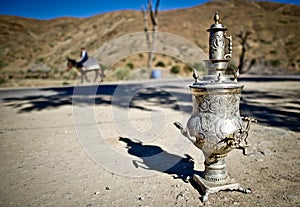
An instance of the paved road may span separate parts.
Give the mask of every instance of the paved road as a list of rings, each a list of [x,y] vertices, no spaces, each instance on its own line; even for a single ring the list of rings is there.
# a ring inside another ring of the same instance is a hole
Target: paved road
[[[192,79],[183,79],[179,78],[174,80],[162,80],[150,81],[140,82],[142,81],[132,82],[110,83],[106,83],[99,85],[77,86],[70,86],[52,87],[20,88],[0,88],[0,99],[15,98],[38,96],[41,96],[65,95],[66,96],[73,95],[74,88],[80,88],[80,92],[94,91],[99,94],[100,93],[113,93],[115,88],[119,85],[129,85],[130,88],[133,84],[134,85],[141,88],[150,87],[162,87],[167,85],[181,87],[186,87],[194,82]],[[239,78],[240,82],[270,82],[291,81],[300,81],[300,76],[243,76]]]
[[[17,89],[0,89],[0,100],[5,103],[11,103],[18,107],[20,112],[40,111],[48,108],[52,108],[83,103],[104,104],[108,104],[120,107],[131,107],[147,110],[146,106],[153,102],[156,98],[155,104],[173,104],[168,106],[185,113],[190,114],[192,110],[191,103],[191,94],[188,86],[194,83],[192,79],[178,79],[169,80],[159,80],[113,83],[107,83],[99,85],[72,86]],[[243,114],[259,119],[262,123],[273,126],[281,126],[289,128],[299,128],[298,107],[300,94],[299,90],[300,76],[249,77],[240,77],[240,83],[245,85],[242,95],[241,108]],[[285,118],[296,124],[284,121]],[[265,110],[265,114],[260,112]]]

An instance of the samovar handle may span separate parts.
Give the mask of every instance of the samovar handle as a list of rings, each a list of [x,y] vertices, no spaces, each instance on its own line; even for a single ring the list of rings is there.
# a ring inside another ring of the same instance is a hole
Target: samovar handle
[[[226,37],[226,33],[224,33],[224,39],[225,37],[228,41],[228,51],[229,53],[224,55],[224,59],[230,59],[232,56],[232,47],[233,49],[232,40],[232,36],[231,35],[227,36]]]

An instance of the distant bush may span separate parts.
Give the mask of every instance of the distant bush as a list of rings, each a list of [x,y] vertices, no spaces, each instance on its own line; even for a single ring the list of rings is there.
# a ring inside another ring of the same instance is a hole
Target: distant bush
[[[184,66],[184,70],[187,74],[188,73],[192,72],[192,67],[188,65],[186,65]]]
[[[40,63],[44,62],[44,58],[42,57],[37,59],[36,59],[35,63]]]
[[[284,24],[288,24],[288,22],[289,21],[280,19],[279,22],[280,23]]]
[[[0,85],[6,83],[6,80],[4,78],[0,78]]]
[[[276,59],[273,59],[269,61],[269,64],[273,67],[277,67],[281,64],[280,60]]]
[[[261,43],[269,45],[272,44],[272,41],[267,40],[263,39],[260,39],[260,41]]]
[[[134,64],[130,62],[125,65],[130,69],[133,69],[134,68]]]
[[[160,61],[154,66],[157,67],[165,67],[165,63],[161,61]]]
[[[0,68],[2,68],[8,65],[8,64],[0,60]]]
[[[117,67],[115,70],[115,71],[114,75],[117,80],[122,80],[126,78],[130,73],[130,68],[128,67]]]
[[[175,74],[178,74],[180,71],[180,67],[177,65],[176,65],[172,67],[170,71]]]

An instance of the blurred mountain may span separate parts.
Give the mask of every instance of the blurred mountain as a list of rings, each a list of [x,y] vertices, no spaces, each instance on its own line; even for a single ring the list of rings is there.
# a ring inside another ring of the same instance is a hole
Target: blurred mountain
[[[228,1],[213,1],[195,7],[184,9],[166,11],[158,13],[159,23],[159,31],[175,34],[183,37],[193,42],[207,53],[208,49],[208,35],[206,31],[213,22],[214,11],[219,11],[221,21],[228,29],[228,33],[233,35],[233,62],[238,64],[241,47],[237,35],[243,32],[251,32],[247,41],[249,48],[246,53],[246,60],[257,59],[256,63],[267,66],[283,68],[289,72],[300,72],[300,6],[258,1],[226,0]],[[91,55],[96,52],[104,44],[120,36],[137,32],[143,32],[143,19],[141,11],[121,11],[102,14],[88,18],[59,18],[48,20],[40,20],[1,15],[0,20],[0,73],[15,72],[26,72],[31,65],[38,64],[45,64],[53,70],[61,70],[65,68],[67,56],[79,59],[80,46],[85,46]]]

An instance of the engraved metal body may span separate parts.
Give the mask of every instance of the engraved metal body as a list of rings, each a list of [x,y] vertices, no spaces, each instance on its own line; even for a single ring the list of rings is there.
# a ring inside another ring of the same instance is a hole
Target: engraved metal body
[[[209,194],[223,190],[238,190],[249,194],[251,190],[241,188],[239,184],[229,177],[226,168],[225,158],[229,152],[235,149],[242,149],[244,154],[247,153],[246,148],[248,145],[247,139],[251,121],[257,121],[253,119],[241,117],[239,109],[240,103],[240,99],[243,86],[237,82],[238,70],[233,78],[226,76],[225,71],[229,60],[232,54],[232,45],[231,36],[227,36],[224,32],[228,29],[219,23],[219,16],[217,11],[214,18],[215,23],[207,30],[210,34],[209,42],[210,46],[209,54],[210,60],[206,61],[207,67],[211,69],[210,75],[205,76],[200,80],[195,70],[193,75],[195,82],[190,87],[192,93],[193,107],[193,111],[191,116],[187,123],[187,127],[185,129],[179,122],[173,123],[182,131],[180,132],[194,142],[195,146],[201,149],[205,156],[205,171],[200,175],[195,174],[193,179],[198,183],[204,192],[203,201],[207,200]],[[225,52],[225,42],[226,38],[229,42],[227,47],[228,53]]]

